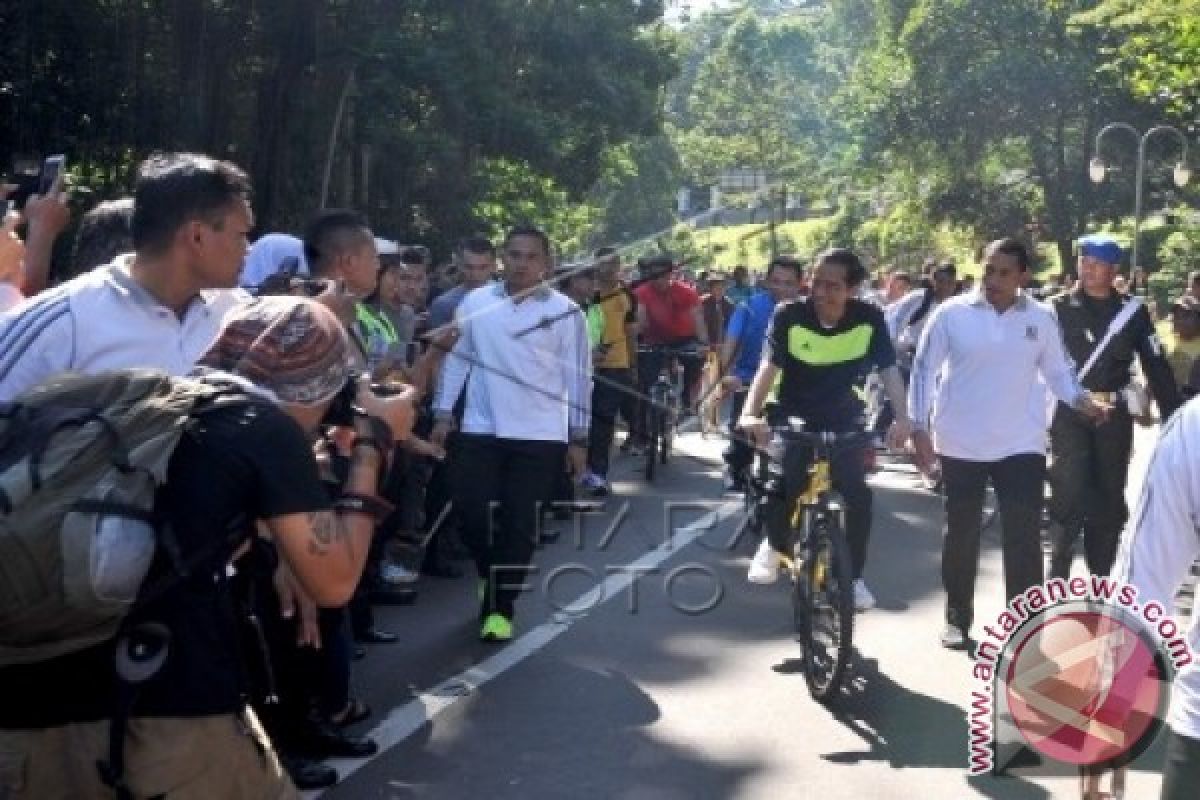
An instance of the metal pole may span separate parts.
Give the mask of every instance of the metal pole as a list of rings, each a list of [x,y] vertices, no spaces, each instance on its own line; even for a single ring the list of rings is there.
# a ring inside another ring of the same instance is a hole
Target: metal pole
[[[1130,273],[1131,277],[1139,266],[1139,247],[1141,214],[1143,198],[1143,187],[1144,167],[1146,144],[1149,137],[1149,132],[1141,137],[1138,150],[1135,178],[1136,183],[1135,190],[1135,215],[1131,258]]]
[[[1171,133],[1180,141],[1182,153],[1180,163],[1186,164],[1188,152],[1187,138],[1177,128],[1167,125],[1160,125],[1150,129],[1142,136],[1139,144],[1137,172],[1137,190],[1135,198],[1135,223],[1131,271],[1139,266],[1138,259],[1138,251],[1142,200],[1143,194],[1142,183],[1144,175],[1144,164],[1147,145],[1150,139],[1160,133]]]
[[[1094,147],[1096,159],[1100,158],[1100,146],[1103,138],[1111,129],[1121,129],[1132,133],[1138,140],[1137,159],[1135,173],[1135,214],[1133,239],[1131,251],[1131,272],[1139,267],[1140,229],[1144,192],[1143,187],[1147,144],[1152,137],[1160,133],[1167,132],[1172,133],[1181,143],[1181,163],[1186,163],[1188,151],[1187,139],[1177,128],[1167,125],[1162,125],[1151,128],[1143,134],[1128,123],[1116,122],[1104,126],[1096,135]]]

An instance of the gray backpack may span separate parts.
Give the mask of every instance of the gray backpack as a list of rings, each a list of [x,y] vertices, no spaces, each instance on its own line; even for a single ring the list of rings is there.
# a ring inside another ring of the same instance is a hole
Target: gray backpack
[[[115,637],[134,604],[160,547],[172,565],[180,565],[178,550],[154,511],[156,491],[165,481],[169,459],[194,417],[206,410],[249,401],[245,394],[231,387],[172,377],[153,370],[127,370],[93,375],[66,374],[47,381],[0,408],[0,666],[34,663],[74,652]]]

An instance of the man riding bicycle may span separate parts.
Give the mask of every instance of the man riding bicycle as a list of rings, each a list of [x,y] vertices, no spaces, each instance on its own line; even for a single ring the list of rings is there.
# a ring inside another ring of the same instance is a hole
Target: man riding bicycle
[[[764,450],[770,438],[770,424],[761,415],[768,396],[778,381],[777,393],[771,415],[773,419],[803,418],[808,430],[850,434],[863,430],[864,405],[860,388],[872,366],[878,369],[892,408],[906,409],[904,387],[896,365],[895,351],[880,309],[854,297],[868,272],[850,249],[825,250],[814,262],[811,297],[780,305],[773,315],[761,363],[751,385],[738,426]],[[846,503],[846,531],[852,562],[855,607],[860,611],[874,607],[875,600],[862,579],[872,519],[872,494],[866,483],[865,454],[862,448],[849,448],[835,454],[831,466],[833,484]],[[783,455],[783,485],[770,488],[766,511],[768,534],[754,558],[747,577],[752,583],[769,584],[777,578],[781,553],[789,550],[789,514],[792,501],[805,487],[811,454],[810,447],[789,441]],[[893,425],[891,440],[899,442],[911,432],[911,422],[902,414]]]
[[[677,348],[685,350],[677,356],[683,368],[684,388],[683,408],[686,412],[694,409],[698,384],[703,365],[703,351],[685,352],[688,348],[704,347],[708,345],[700,297],[693,288],[675,278],[675,265],[670,256],[660,255],[638,260],[638,267],[642,283],[634,292],[638,302],[638,328],[642,345],[657,348]],[[667,356],[664,352],[645,352],[639,355],[638,372],[640,393],[645,396],[664,366]]]

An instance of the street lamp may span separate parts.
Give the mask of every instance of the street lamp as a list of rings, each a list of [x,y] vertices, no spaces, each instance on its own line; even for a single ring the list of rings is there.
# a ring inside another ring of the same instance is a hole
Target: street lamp
[[[1173,169],[1173,179],[1176,186],[1182,189],[1190,181],[1191,171],[1187,166],[1188,145],[1185,135],[1175,127],[1165,125],[1153,127],[1143,134],[1127,123],[1118,122],[1107,125],[1099,131],[1096,137],[1094,149],[1095,154],[1089,164],[1089,176],[1092,182],[1098,184],[1104,181],[1109,168],[1100,156],[1101,141],[1106,134],[1115,129],[1120,129],[1131,133],[1139,141],[1135,180],[1135,210],[1134,229],[1131,259],[1131,270],[1141,266],[1138,259],[1146,147],[1149,140],[1160,133],[1171,133],[1179,140],[1182,152],[1180,160]]]

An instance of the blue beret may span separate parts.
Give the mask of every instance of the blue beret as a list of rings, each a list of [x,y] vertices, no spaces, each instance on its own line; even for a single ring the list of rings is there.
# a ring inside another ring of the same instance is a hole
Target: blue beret
[[[1079,241],[1081,255],[1093,257],[1110,264],[1116,265],[1120,263],[1122,258],[1122,249],[1113,237],[1103,234],[1092,234],[1082,237]]]

